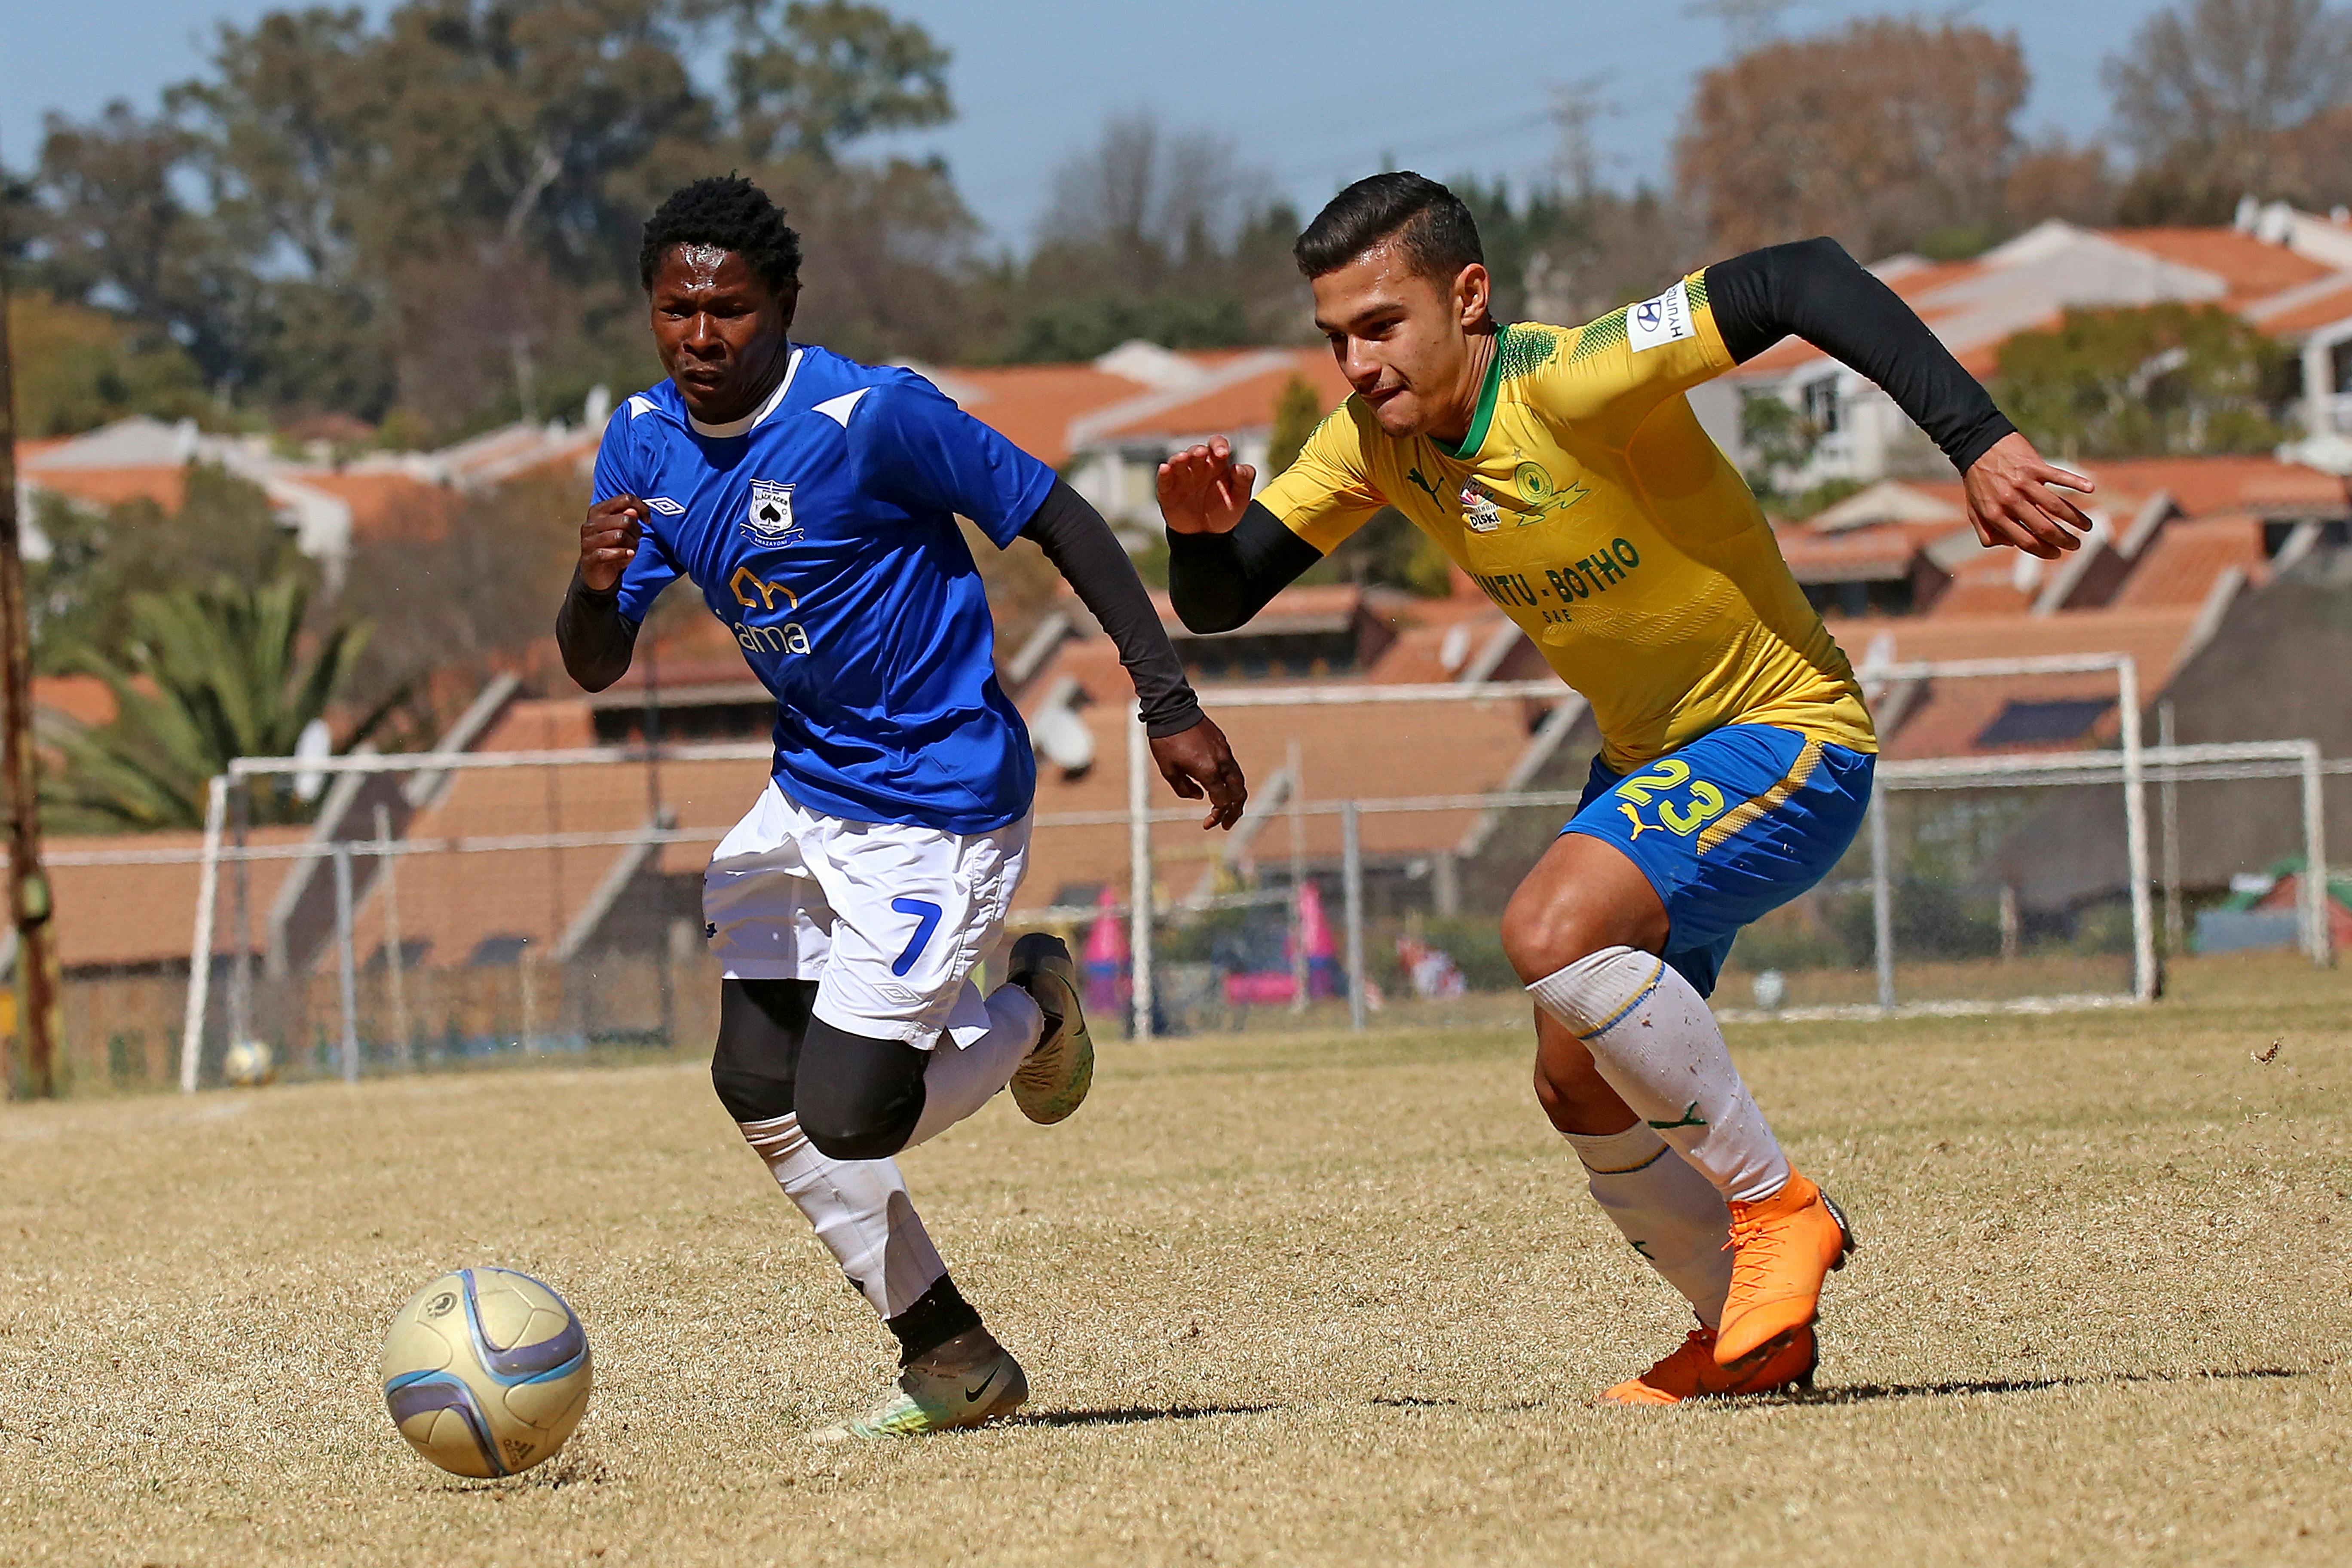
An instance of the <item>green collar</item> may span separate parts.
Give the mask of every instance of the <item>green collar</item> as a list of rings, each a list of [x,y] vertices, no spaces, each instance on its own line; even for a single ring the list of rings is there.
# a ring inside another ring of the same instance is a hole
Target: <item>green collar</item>
[[[1503,340],[1509,327],[1497,323],[1493,355],[1484,380],[1473,419],[1463,441],[1458,447],[1433,435],[1430,438],[1438,450],[1452,460],[1462,461],[1474,457],[1482,446],[1490,426],[1497,397],[1504,357],[1502,351]]]

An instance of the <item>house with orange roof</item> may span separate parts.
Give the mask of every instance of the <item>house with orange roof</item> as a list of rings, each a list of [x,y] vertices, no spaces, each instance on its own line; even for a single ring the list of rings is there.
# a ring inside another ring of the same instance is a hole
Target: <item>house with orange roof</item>
[[[1870,269],[1915,309],[1967,368],[1982,378],[1995,372],[2002,344],[2019,332],[2055,326],[2068,309],[2179,303],[2220,305],[2300,353],[2302,370],[2300,413],[2314,458],[2352,471],[2352,222],[2247,201],[2230,227],[2086,229],[2053,218],[1968,261],[1937,263],[1903,255],[1878,262]],[[1822,435],[1799,485],[1937,471],[1941,460],[1882,390],[1805,342],[1792,338],[1692,396],[1717,443],[1744,458],[1738,438],[1741,398],[1769,395],[1801,411]]]
[[[430,539],[448,528],[457,492],[482,489],[547,469],[584,474],[593,461],[609,397],[592,395],[578,426],[560,420],[511,425],[433,453],[375,453],[341,461],[323,439],[308,442],[300,456],[290,456],[266,436],[205,434],[190,419],[169,424],[139,415],[78,436],[18,446],[19,514],[30,518],[35,498],[46,492],[84,508],[103,508],[142,499],[175,512],[184,501],[190,465],[215,464],[260,487],[301,552],[324,564],[331,581],[338,577],[354,539],[387,534]],[[35,560],[46,556],[47,543],[28,529],[25,552]]]
[[[2219,456],[2078,462],[2098,488],[2083,502],[2095,525],[2083,548],[2054,563],[1979,545],[1968,521],[1962,487],[1953,481],[1883,480],[1800,522],[1779,524],[1775,531],[1784,557],[1819,610],[1849,619],[1872,615],[1949,616],[2047,616],[2113,605],[2198,602],[2262,584],[2318,546],[2352,542],[2352,480],[2317,468],[2269,457]]]
[[[1307,382],[1326,409],[1342,402],[1349,390],[1326,349],[1281,347],[1178,352],[1138,340],[1121,345],[1086,364],[975,368],[918,367],[968,413],[1066,474],[1076,489],[1118,525],[1158,528],[1153,475],[1159,463],[1173,451],[1220,434],[1234,439],[1240,458],[1257,467],[1262,486],[1276,402],[1293,378]]]

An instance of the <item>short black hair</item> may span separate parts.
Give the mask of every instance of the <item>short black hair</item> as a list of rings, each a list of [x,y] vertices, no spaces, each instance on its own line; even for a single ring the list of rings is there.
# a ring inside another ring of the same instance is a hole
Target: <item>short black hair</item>
[[[1447,284],[1466,266],[1485,261],[1475,223],[1467,206],[1447,186],[1412,172],[1388,172],[1362,178],[1342,189],[1316,216],[1294,245],[1294,257],[1301,273],[1310,280],[1340,268],[1386,239],[1398,236],[1416,273]]]
[[[797,282],[801,254],[799,235],[785,224],[785,214],[757,185],[739,175],[699,179],[670,194],[645,225],[639,261],[642,285],[648,292],[668,250],[679,245],[705,245],[737,253],[771,290],[780,293]]]

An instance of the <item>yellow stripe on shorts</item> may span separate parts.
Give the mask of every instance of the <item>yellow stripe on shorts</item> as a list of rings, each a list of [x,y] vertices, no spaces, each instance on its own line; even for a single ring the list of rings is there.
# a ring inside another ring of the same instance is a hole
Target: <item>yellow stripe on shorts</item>
[[[1820,760],[1824,742],[1819,738],[1808,737],[1790,772],[1765,792],[1740,804],[1702,830],[1697,840],[1697,853],[1706,854],[1768,813],[1777,809],[1806,784]]]

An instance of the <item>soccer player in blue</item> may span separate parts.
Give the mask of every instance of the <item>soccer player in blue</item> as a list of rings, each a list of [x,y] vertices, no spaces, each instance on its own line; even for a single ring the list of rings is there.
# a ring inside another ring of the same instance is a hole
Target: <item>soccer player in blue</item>
[[[556,626],[567,669],[583,688],[601,690],[626,671],[638,626],[666,585],[690,577],[778,703],[772,783],[714,853],[705,883],[706,931],[724,970],[713,1087],[748,1141],[900,1344],[899,1385],[871,1412],[816,1436],[870,1438],[979,1425],[1025,1401],[1026,1375],[961,1296],[914,1210],[894,1156],[971,1114],[1005,1086],[1032,1121],[1055,1123],[1076,1110],[1092,1082],[1093,1055],[1066,946],[1039,932],[1013,943],[1007,983],[983,997],[969,975],[999,939],[1026,858],[1035,767],[1024,721],[995,679],[992,615],[956,517],[968,518],[1001,549],[1023,536],[1039,543],[1115,641],[1138,691],[1156,763],[1179,795],[1211,803],[1204,826],[1230,827],[1242,813],[1246,785],[1221,731],[1202,715],[1146,593],[1108,525],[1066,484],[908,370],[863,365],[788,336],[799,289],[799,240],[758,187],[734,177],[698,181],[669,196],[646,225],[639,264],[667,381],[625,401],[604,433],[575,575]]]

